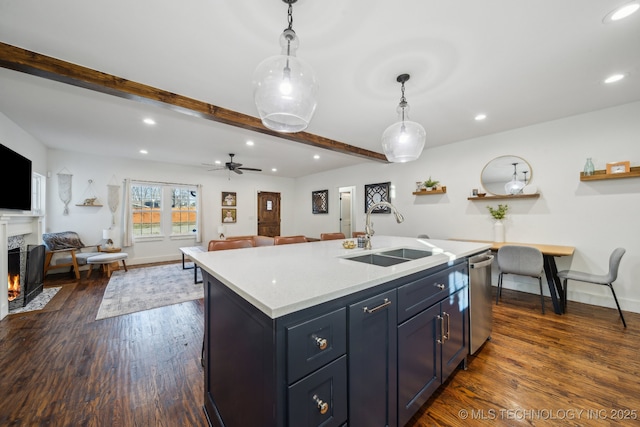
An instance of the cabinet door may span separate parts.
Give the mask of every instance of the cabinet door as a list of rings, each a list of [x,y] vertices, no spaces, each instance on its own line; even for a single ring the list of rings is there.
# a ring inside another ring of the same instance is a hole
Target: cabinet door
[[[317,426],[328,427],[339,427],[347,420],[347,369],[346,356],[343,356],[289,387],[289,400],[288,404],[289,416],[288,425],[294,427],[313,427]]]
[[[445,324],[446,339],[442,347],[442,379],[446,379],[467,356],[469,347],[468,338],[468,288],[464,287],[441,302],[442,317]]]
[[[436,304],[400,325],[398,331],[398,425],[403,427],[441,384],[441,344],[437,341],[442,340],[442,335],[444,331],[442,319],[440,312],[440,304]]]
[[[397,310],[396,291],[392,290],[349,306],[349,426],[397,426]]]

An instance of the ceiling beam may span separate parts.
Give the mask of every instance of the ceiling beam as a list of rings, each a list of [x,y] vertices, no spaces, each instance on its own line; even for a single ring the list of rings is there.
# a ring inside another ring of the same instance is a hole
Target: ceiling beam
[[[256,132],[336,152],[387,163],[386,157],[382,154],[305,132],[291,133],[280,133],[266,128],[258,118],[160,89],[88,68],[0,42],[0,66],[5,68],[123,98],[163,107],[182,113],[218,122]]]

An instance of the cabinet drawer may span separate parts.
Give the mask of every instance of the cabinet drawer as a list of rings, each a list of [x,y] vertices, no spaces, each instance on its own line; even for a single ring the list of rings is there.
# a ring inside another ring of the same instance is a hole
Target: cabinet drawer
[[[338,310],[296,325],[287,329],[287,350],[288,372],[288,383],[292,383],[340,356],[346,353],[346,307]]]
[[[289,416],[288,425],[297,427],[316,426],[328,427],[333,426],[341,426],[347,419],[347,371],[346,354],[338,359],[289,387],[288,394],[288,412]]]
[[[398,288],[398,323],[402,322],[458,290],[467,286],[468,282],[468,271],[466,263],[461,263],[441,271],[402,286]]]

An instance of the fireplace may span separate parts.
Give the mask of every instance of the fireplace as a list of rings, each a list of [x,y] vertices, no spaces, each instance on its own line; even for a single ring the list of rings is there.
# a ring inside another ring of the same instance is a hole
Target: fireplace
[[[27,245],[25,249],[19,247],[8,250],[8,258],[7,262],[8,272],[8,295],[9,311],[26,306],[31,301],[42,292],[44,281],[44,264],[45,250],[43,245]]]
[[[20,248],[24,251],[28,251],[28,245],[38,245],[42,243],[43,223],[44,217],[38,214],[18,214],[0,213],[0,283],[8,277],[8,250],[16,248]],[[0,291],[0,320],[4,319],[9,313],[8,292]],[[25,256],[25,272],[26,275],[26,254]]]

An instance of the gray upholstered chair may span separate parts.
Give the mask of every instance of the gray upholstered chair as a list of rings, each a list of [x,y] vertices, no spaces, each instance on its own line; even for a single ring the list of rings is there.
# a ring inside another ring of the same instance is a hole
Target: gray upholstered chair
[[[617,279],[618,271],[622,256],[625,254],[626,250],[623,248],[616,248],[611,254],[609,260],[609,272],[604,275],[599,275],[571,270],[564,270],[557,273],[558,277],[563,280],[564,307],[566,313],[567,299],[567,280],[571,280],[608,286],[612,293],[624,327],[626,328],[626,323],[615,293],[612,284]]]
[[[49,270],[70,266],[75,275],[76,279],[80,279],[79,267],[86,265],[89,258],[98,255],[103,255],[100,251],[101,244],[87,246],[81,240],[77,232],[67,231],[66,232],[48,233],[43,234],[42,239],[46,249],[44,274],[46,275]]]
[[[511,274],[534,277],[538,279],[540,291],[540,296],[543,314],[545,312],[542,285],[543,263],[544,265],[543,256],[540,250],[533,247],[513,245],[505,245],[498,250],[497,259],[498,265],[500,270],[496,300],[497,305],[501,295],[503,279],[503,274]]]

